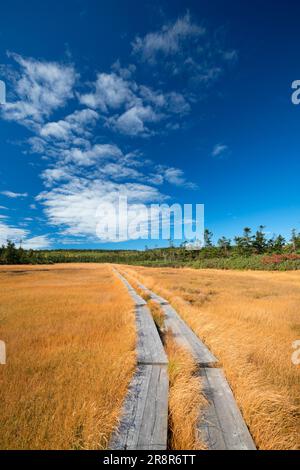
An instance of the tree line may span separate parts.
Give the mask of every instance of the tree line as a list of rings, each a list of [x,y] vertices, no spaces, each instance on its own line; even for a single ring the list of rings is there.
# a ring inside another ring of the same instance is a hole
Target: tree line
[[[214,250],[217,255],[217,252],[227,256],[233,253],[243,256],[258,255],[270,253],[280,254],[286,252],[293,252],[295,253],[300,250],[300,233],[295,229],[292,230],[291,237],[288,242],[282,235],[274,235],[270,238],[267,237],[264,231],[266,226],[260,225],[254,234],[250,227],[245,227],[241,236],[235,236],[232,243],[232,240],[224,236],[218,239],[216,246],[212,243],[213,234],[209,229],[205,229],[204,236],[204,245],[205,251]]]
[[[8,240],[0,249],[0,264],[33,264],[65,262],[104,262],[153,265],[168,264],[184,265],[197,260],[226,259],[264,258],[264,255],[271,255],[278,258],[271,258],[271,262],[279,262],[286,260],[300,262],[300,240],[300,233],[294,229],[289,240],[285,239],[281,234],[268,238],[265,233],[265,227],[261,225],[254,233],[248,226],[244,228],[242,235],[236,237],[232,240],[224,236],[218,239],[217,243],[213,244],[213,234],[209,229],[205,229],[204,238],[204,246],[201,250],[193,249],[193,243],[183,242],[178,248],[171,240],[168,248],[145,249],[144,251],[132,250],[96,250],[26,250],[21,247],[17,247],[13,242]]]

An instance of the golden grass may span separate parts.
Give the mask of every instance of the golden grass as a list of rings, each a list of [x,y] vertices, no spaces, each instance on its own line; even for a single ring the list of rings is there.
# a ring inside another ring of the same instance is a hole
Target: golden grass
[[[171,331],[166,331],[164,323],[165,316],[160,306],[154,300],[148,300],[148,306],[161,335],[165,350],[167,354],[169,362],[168,366],[169,380],[169,423],[168,446],[169,450],[200,450],[205,448],[196,431],[201,409],[206,403],[206,401],[201,393],[201,379],[197,374],[197,365],[189,352],[185,349],[177,344]],[[136,286],[136,282],[132,280],[132,285]]]
[[[0,339],[5,341],[7,346],[7,365],[0,366],[0,449],[106,449],[112,429],[116,425],[122,402],[135,365],[135,333],[133,305],[124,286],[112,273],[110,267],[102,265],[67,265],[27,267],[0,267]]]
[[[197,367],[190,353],[183,348],[178,346],[170,332],[165,335],[164,342],[169,361],[169,379],[170,383],[169,398],[169,448],[172,450],[200,450],[205,448],[198,438],[196,432],[196,426],[199,419],[201,408],[205,405],[206,401],[201,393],[201,379],[196,375]]]
[[[132,277],[137,278],[150,288],[169,300],[186,321],[219,359],[233,390],[237,401],[258,447],[262,449],[300,449],[300,368],[292,363],[291,359],[293,342],[300,337],[300,272],[248,272],[161,268],[125,267],[121,270]]]

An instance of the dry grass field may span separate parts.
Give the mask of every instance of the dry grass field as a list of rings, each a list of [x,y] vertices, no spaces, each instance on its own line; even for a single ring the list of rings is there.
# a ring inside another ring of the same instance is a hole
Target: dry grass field
[[[49,266],[0,267],[0,339],[5,341],[7,346],[7,364],[0,366],[0,449],[105,449],[109,436],[118,418],[120,407],[135,365],[135,332],[133,306],[125,288],[108,266],[87,264]]]
[[[248,272],[160,268],[126,267],[119,266],[120,271],[130,280],[138,279],[150,288],[169,300],[186,321],[219,359],[229,381],[241,410],[259,449],[300,449],[300,367],[293,364],[291,360],[293,342],[300,338],[300,272]]]
[[[169,401],[169,448],[173,450],[200,450],[205,449],[204,445],[199,439],[195,431],[202,407],[207,403],[201,392],[201,379],[197,375],[197,366],[190,353],[178,345],[170,332],[167,332],[164,339],[165,348],[169,359],[169,378],[170,382]]]

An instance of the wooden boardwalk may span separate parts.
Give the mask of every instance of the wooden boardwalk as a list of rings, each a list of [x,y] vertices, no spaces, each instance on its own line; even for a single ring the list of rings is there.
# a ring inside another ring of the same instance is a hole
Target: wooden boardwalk
[[[179,344],[187,349],[192,355],[196,363],[200,366],[206,367],[214,365],[218,362],[216,358],[209,350],[200,339],[192,330],[181,318],[173,307],[164,299],[148,289],[141,283],[137,282],[137,284],[149,297],[160,305],[165,315],[165,321],[164,321],[166,328],[171,330],[175,339]]]
[[[126,279],[115,270],[115,272],[125,285],[135,304],[137,339],[137,367],[124,402],[119,425],[113,434],[109,446],[110,450],[165,450],[167,446],[168,418],[168,402],[169,384],[167,367],[168,360],[151,314],[145,302],[130,285]]]
[[[217,360],[200,339],[185,323],[180,317],[174,308],[164,299],[148,289],[143,284],[138,283],[139,288],[145,291],[149,297],[160,305],[165,315],[165,324],[172,332],[177,343],[187,349],[192,355],[198,366],[199,375],[201,378],[202,387],[201,391],[207,399],[208,406],[199,413],[198,425],[196,431],[199,437],[209,450],[256,450],[255,445],[248,429],[235,400],[231,389],[224,375],[222,369],[216,367]]]

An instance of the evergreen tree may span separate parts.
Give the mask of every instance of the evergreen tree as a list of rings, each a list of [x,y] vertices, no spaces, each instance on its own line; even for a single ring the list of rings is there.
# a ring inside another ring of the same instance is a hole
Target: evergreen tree
[[[252,252],[253,236],[251,236],[251,230],[249,227],[245,227],[243,232],[243,236],[239,237],[235,237],[235,240],[237,248],[238,253],[242,255],[250,255]]]
[[[211,247],[213,246],[212,241],[213,234],[209,229],[205,229],[204,234],[204,246],[207,247]]]
[[[267,242],[264,231],[265,227],[266,226],[260,225],[258,230],[257,230],[254,238],[252,244],[253,248],[255,253],[260,254],[264,253],[266,250],[267,246]]]
[[[227,256],[231,247],[231,240],[226,238],[225,235],[218,240],[218,245],[223,253]]]

